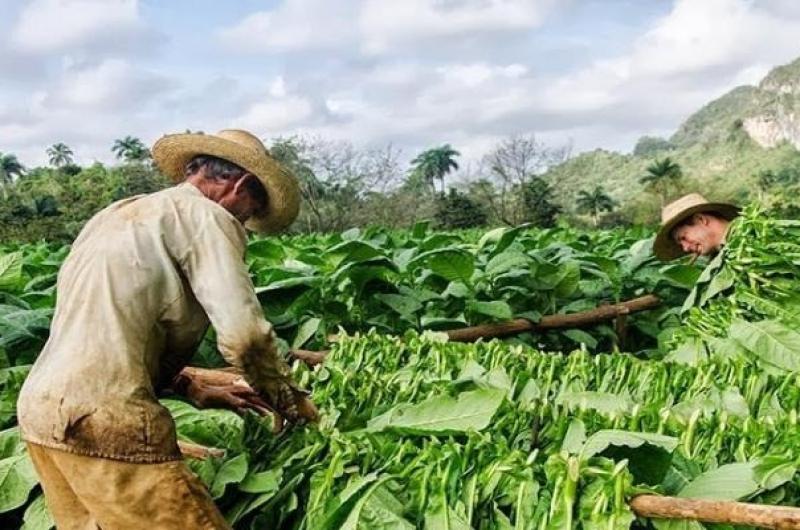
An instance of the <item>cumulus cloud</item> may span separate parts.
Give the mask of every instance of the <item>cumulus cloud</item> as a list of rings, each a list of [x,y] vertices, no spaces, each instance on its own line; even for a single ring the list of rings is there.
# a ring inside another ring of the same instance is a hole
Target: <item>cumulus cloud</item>
[[[332,46],[339,46],[349,43],[353,37],[351,21],[355,14],[356,5],[349,2],[334,2],[327,0],[286,0],[273,10],[259,11],[248,15],[233,26],[222,28],[218,31],[218,37],[227,48],[245,53],[274,53],[298,50],[317,49]]]
[[[137,0],[32,0],[25,5],[21,12],[16,26],[10,35],[10,44],[22,52],[41,54],[69,51],[89,51],[106,54],[128,47],[133,43],[141,44],[142,40],[146,41],[154,37],[140,18]]]
[[[574,140],[575,151],[596,148],[630,149],[641,134],[669,134],[695,109],[737,85],[756,82],[773,66],[796,58],[800,11],[791,0],[755,2],[748,0],[677,0],[633,17],[630,10],[644,3],[626,5],[545,0],[281,0],[273,8],[244,14],[215,32],[212,14],[196,14],[209,30],[199,45],[193,29],[157,28],[134,0],[30,0],[0,23],[0,64],[23,66],[22,55],[47,58],[47,68],[32,67],[22,89],[0,85],[0,151],[12,150],[40,162],[47,144],[63,140],[88,157],[110,158],[108,147],[114,138],[134,133],[149,143],[162,133],[190,128],[211,131],[230,126],[250,128],[263,137],[303,133],[370,146],[392,143],[410,156],[423,148],[449,141],[468,158],[479,158],[494,142],[509,135],[533,133],[554,145]],[[141,35],[160,30],[174,35],[163,56],[138,57]],[[188,56],[185,49],[168,48],[176,42],[204,46],[191,61],[175,61]],[[69,6],[86,8],[86,20],[74,20]],[[8,55],[2,39],[12,41],[16,55]],[[565,23],[565,19],[581,16],[580,22]],[[159,9],[170,10],[170,3],[158,3]],[[604,23],[594,24],[596,16],[606,17]],[[35,28],[32,20],[47,21]]]
[[[359,26],[364,51],[371,53],[385,52],[393,46],[414,44],[434,38],[442,38],[498,32],[525,30],[539,26],[544,20],[546,14],[556,5],[553,0],[406,0],[401,2],[390,0],[366,0],[359,18]]]

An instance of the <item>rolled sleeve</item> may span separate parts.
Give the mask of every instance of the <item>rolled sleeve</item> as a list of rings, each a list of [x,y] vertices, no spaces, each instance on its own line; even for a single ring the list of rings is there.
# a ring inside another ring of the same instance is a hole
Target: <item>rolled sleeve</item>
[[[260,391],[266,391],[268,381],[278,378],[290,378],[289,366],[277,353],[275,332],[264,317],[244,260],[246,237],[243,229],[234,218],[226,215],[205,215],[195,235],[189,244],[179,264],[188,281],[195,296],[206,312],[217,334],[217,344],[219,350],[227,362],[241,369],[251,386]]]

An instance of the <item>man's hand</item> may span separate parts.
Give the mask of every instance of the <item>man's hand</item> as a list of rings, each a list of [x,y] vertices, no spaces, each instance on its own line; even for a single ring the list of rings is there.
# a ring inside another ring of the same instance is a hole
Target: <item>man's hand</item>
[[[318,411],[316,407],[309,397],[307,393],[292,386],[291,381],[283,378],[275,378],[264,382],[265,397],[270,407],[276,411],[286,420],[291,423],[298,423],[313,422],[318,420]]]
[[[266,398],[254,390],[239,373],[232,371],[185,367],[177,377],[172,386],[174,391],[185,396],[199,408],[224,408],[243,413],[247,410],[252,410],[262,415],[270,413],[274,415],[276,430],[281,430],[284,418],[292,423],[299,423],[318,420],[317,408],[305,392],[295,389],[284,379],[275,379],[268,382]]]
[[[243,413],[247,410],[252,410],[262,415],[272,412],[269,406],[244,380],[240,375],[231,372],[186,368],[177,377],[172,388],[185,396],[199,408],[224,408]]]

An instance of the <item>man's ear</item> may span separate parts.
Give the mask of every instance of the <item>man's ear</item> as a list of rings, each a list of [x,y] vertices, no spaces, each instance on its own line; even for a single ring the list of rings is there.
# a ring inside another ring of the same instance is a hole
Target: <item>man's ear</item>
[[[710,217],[704,213],[697,213],[695,214],[694,215],[695,219],[695,223],[693,224],[700,224],[704,226],[708,225],[710,221]]]

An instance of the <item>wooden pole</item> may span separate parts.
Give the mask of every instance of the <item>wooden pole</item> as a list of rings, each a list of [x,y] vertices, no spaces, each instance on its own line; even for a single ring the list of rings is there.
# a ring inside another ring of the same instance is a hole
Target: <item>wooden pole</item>
[[[779,506],[772,506],[730,501],[716,501],[712,500],[683,498],[654,495],[638,495],[629,502],[630,506],[637,515],[650,518],[687,519],[711,523],[719,523],[785,530],[792,529],[800,530],[800,508]]]
[[[446,331],[450,340],[460,342],[470,342],[483,338],[489,338],[505,336],[530,331],[545,331],[553,329],[574,328],[583,327],[614,319],[621,315],[625,315],[654,308],[660,304],[660,299],[654,295],[648,295],[616,304],[603,305],[591,310],[569,314],[544,315],[540,321],[535,323],[525,319],[516,319],[504,322],[487,324]]]
[[[207,447],[192,443],[178,440],[177,444],[180,451],[183,456],[186,457],[205,460],[211,457],[219,457],[224,456],[225,451],[221,449]]]

